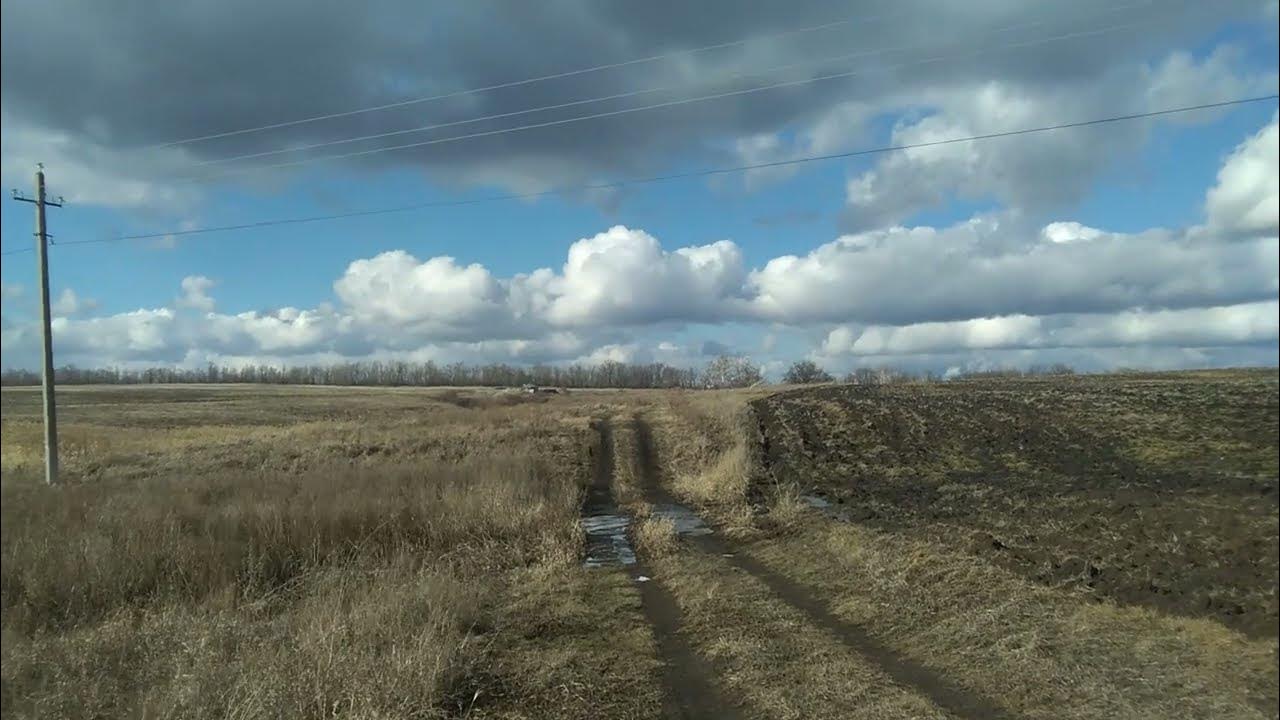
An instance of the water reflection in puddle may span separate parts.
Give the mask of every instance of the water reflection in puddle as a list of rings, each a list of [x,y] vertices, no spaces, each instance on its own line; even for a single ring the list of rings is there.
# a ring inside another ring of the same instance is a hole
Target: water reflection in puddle
[[[673,525],[677,534],[683,536],[695,536],[708,535],[713,532],[702,520],[698,515],[688,508],[677,504],[657,504],[653,506],[651,516],[661,519],[669,520]]]
[[[832,504],[823,498],[815,495],[802,495],[800,499],[813,508],[821,510],[831,508]]]
[[[636,556],[628,538],[629,518],[624,515],[606,513],[587,516],[580,520],[585,533],[585,543],[586,557],[583,563],[584,567],[593,568],[612,566],[627,566],[635,564]]]
[[[851,517],[848,509],[838,507],[826,499],[816,495],[802,495],[801,500],[809,506],[825,516],[840,522],[851,522]]]
[[[635,565],[636,556],[629,537],[631,521],[627,515],[617,513],[616,508],[607,497],[593,497],[586,508],[580,522],[584,531],[586,556],[582,566],[589,568],[596,568]],[[712,531],[697,514],[688,508],[677,504],[658,504],[653,506],[651,517],[670,521],[679,536],[695,536],[710,535]]]

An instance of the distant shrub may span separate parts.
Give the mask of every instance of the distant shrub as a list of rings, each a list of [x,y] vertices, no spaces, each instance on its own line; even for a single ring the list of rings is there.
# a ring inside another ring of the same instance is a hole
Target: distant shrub
[[[1073,375],[1077,373],[1074,368],[1064,363],[1056,363],[1049,365],[1033,365],[1026,368],[1008,367],[989,368],[980,370],[972,370],[961,372],[957,377],[968,378],[1006,378]]]
[[[789,384],[804,384],[830,382],[834,379],[829,373],[812,361],[804,360],[793,363],[783,378],[783,382]]]
[[[904,371],[885,367],[879,368],[858,368],[845,375],[845,382],[852,384],[867,385],[883,385],[907,382],[914,379],[912,375]]]

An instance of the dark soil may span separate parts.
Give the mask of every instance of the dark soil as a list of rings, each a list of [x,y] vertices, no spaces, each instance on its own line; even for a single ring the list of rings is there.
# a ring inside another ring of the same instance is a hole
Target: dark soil
[[[831,500],[852,520],[884,530],[919,535],[968,550],[1043,583],[1186,616],[1214,618],[1253,637],[1277,636],[1278,537],[1277,484],[1278,384],[1275,370],[1194,374],[998,379],[875,387],[840,385],[781,393],[755,402],[771,476]]]

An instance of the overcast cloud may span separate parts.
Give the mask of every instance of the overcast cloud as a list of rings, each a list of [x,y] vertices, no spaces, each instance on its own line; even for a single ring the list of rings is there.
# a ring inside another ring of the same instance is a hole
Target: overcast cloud
[[[1276,79],[1237,71],[1229,46],[1199,64],[1175,51],[1151,67],[1145,58],[1198,37],[1206,24],[1263,17],[1265,4],[1247,0],[1202,4],[1168,0],[1119,6],[1101,1],[1028,5],[991,0],[961,3],[806,0],[778,3],[558,0],[542,3],[499,2],[433,3],[387,0],[364,3],[228,0],[224,2],[103,3],[84,0],[3,3],[2,52],[5,181],[27,173],[34,157],[56,166],[77,201],[127,207],[192,202],[200,186],[152,182],[160,177],[191,174],[193,162],[480,116],[646,88],[677,87],[675,91],[263,159],[278,162],[557,119],[854,70],[856,76],[641,113],[364,157],[347,163],[417,167],[446,185],[495,184],[521,191],[663,169],[673,158],[710,164],[840,149],[867,136],[865,123],[875,115],[910,109],[924,114],[894,130],[895,142],[1061,119],[1063,107],[1086,118],[1103,109],[1140,110],[1274,88]],[[994,161],[980,146],[893,156],[849,186],[858,229],[898,219],[912,207],[931,202],[960,172],[977,176],[968,192],[991,193],[1022,205],[1076,190],[1144,130],[1137,125],[1100,145],[1084,135],[1060,135],[1017,161]],[[158,143],[426,96],[817,25],[854,17],[845,25],[565,79],[142,153],[121,153]],[[937,179],[904,197],[892,190],[903,177],[919,178],[924,171]],[[785,72],[725,81],[727,76],[795,64]],[[1114,31],[1050,42],[1044,39],[1108,28]]]

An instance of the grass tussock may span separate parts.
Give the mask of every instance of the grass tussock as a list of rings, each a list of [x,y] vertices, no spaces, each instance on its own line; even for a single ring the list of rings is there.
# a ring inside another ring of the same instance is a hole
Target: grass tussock
[[[795,531],[813,522],[813,517],[802,497],[799,488],[793,483],[779,483],[763,488],[767,511],[763,518],[759,518],[759,524],[775,532],[785,533]]]
[[[665,518],[647,517],[637,523],[634,533],[638,552],[647,559],[658,558],[675,553],[679,548],[679,538],[673,521]]]

